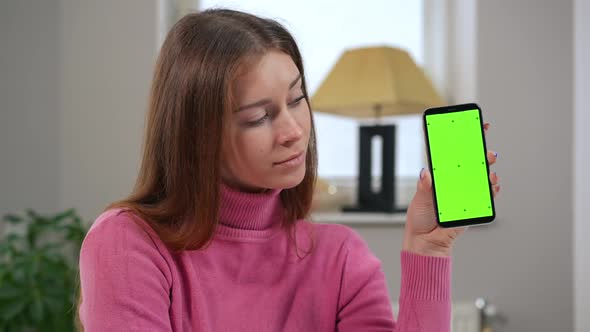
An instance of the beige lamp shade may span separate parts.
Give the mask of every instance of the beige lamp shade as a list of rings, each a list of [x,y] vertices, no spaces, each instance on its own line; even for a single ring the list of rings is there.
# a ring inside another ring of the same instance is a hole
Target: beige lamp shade
[[[443,100],[436,92],[431,82],[406,51],[391,47],[368,47],[348,50],[341,56],[319,88],[312,97],[311,104],[314,111],[358,118],[370,118],[382,116],[422,113],[426,108],[443,105]]]

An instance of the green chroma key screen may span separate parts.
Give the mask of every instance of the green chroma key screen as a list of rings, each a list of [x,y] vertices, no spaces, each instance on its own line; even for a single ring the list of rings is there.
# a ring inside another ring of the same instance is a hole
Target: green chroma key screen
[[[494,214],[486,161],[479,109],[465,111],[426,115],[425,117],[430,153],[433,181],[440,222],[444,222],[475,218],[489,217]]]

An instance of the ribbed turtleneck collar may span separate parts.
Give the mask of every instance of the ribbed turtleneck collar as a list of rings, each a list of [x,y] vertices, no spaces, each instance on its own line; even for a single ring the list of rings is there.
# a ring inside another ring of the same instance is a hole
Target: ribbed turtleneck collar
[[[274,189],[261,193],[252,193],[239,191],[222,184],[221,187],[220,216],[218,228],[218,233],[222,235],[241,238],[245,238],[262,239],[270,237],[281,224],[283,208],[280,198],[281,189]]]

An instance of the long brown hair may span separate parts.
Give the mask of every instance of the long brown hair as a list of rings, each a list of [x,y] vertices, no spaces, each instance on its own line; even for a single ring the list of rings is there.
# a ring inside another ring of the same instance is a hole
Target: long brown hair
[[[302,60],[297,46],[291,34],[277,22],[241,12],[224,9],[214,9],[184,16],[170,31],[162,47],[156,66],[151,93],[142,163],[134,190],[128,198],[111,204],[107,208],[130,208],[151,225],[166,245],[172,250],[192,250],[201,248],[211,239],[218,219],[221,180],[220,169],[222,134],[225,119],[236,106],[231,87],[238,71],[250,59],[261,55],[274,48],[290,55],[303,78],[304,72]],[[286,227],[309,214],[317,166],[317,156],[313,124],[308,147],[305,179],[297,186],[280,192],[287,214],[285,222]],[[306,85],[303,79],[303,92],[307,96]]]
[[[290,56],[297,67],[302,77],[302,89],[309,107],[303,63],[297,44],[291,34],[278,22],[241,12],[225,9],[215,9],[186,15],[174,25],[167,35],[159,54],[153,78],[146,123],[143,157],[134,189],[127,198],[110,204],[105,210],[120,208],[130,210],[149,224],[171,251],[200,249],[209,243],[214,233],[219,216],[221,175],[220,170],[222,135],[225,120],[236,106],[231,87],[240,69],[250,61],[261,56],[270,50],[278,50]],[[296,221],[309,216],[317,170],[317,156],[314,124],[311,116],[311,130],[306,158],[306,174],[301,183],[295,187],[281,191],[280,196],[285,209],[283,225],[291,232]]]

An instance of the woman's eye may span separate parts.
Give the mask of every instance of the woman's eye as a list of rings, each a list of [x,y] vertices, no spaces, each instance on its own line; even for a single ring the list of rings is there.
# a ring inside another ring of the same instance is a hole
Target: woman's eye
[[[303,95],[297,98],[297,99],[290,103],[291,106],[298,106],[305,97],[305,95]]]
[[[255,127],[260,125],[270,118],[270,115],[269,115],[272,111],[267,110],[264,116],[263,116],[257,120],[246,122],[247,127]],[[295,107],[301,104],[301,102],[306,96],[307,95],[302,95],[289,104],[288,105],[292,107]]]
[[[264,115],[264,116],[257,120],[253,121],[247,122],[247,125],[252,127],[260,125],[269,117],[268,112]]]

